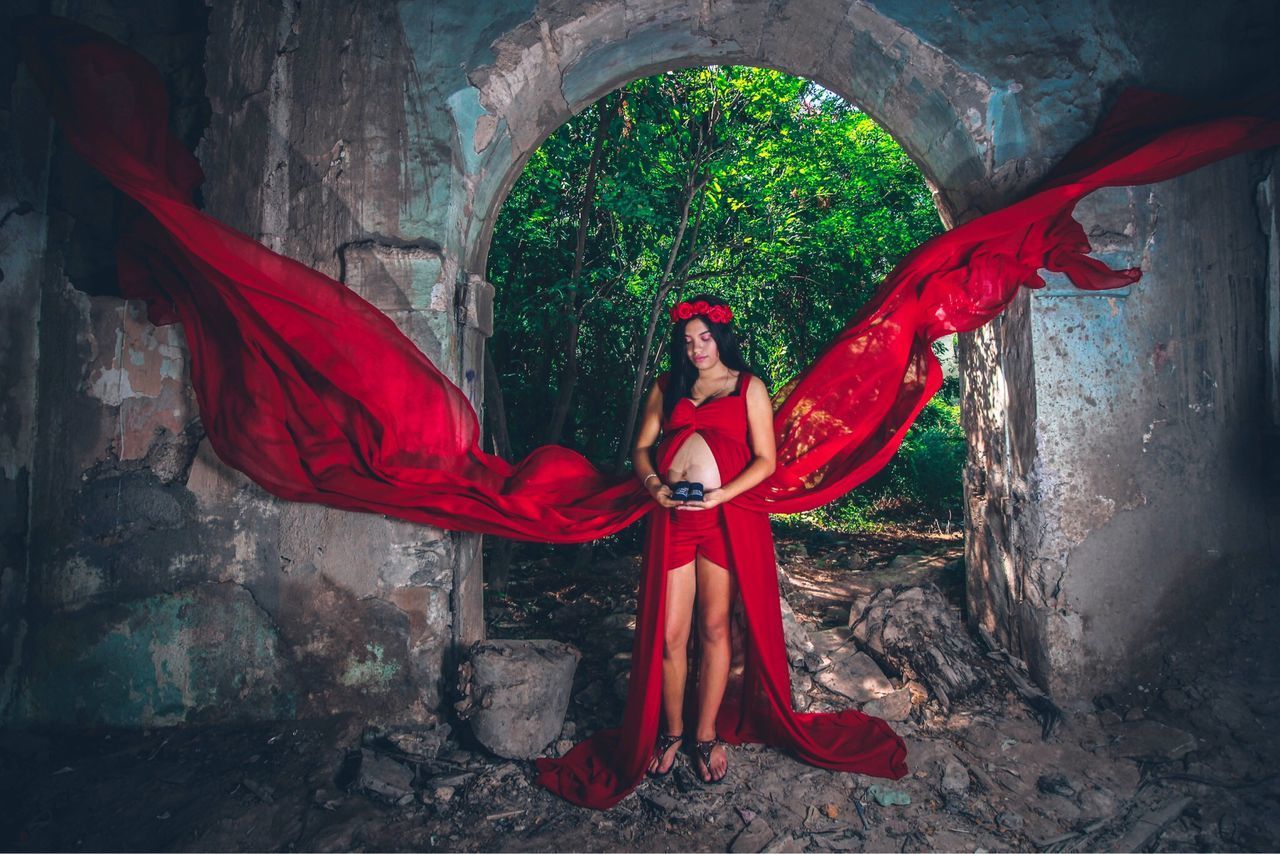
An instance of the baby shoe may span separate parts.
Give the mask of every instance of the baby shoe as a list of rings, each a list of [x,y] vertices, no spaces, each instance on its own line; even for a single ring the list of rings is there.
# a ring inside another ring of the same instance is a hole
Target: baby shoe
[[[687,481],[678,481],[672,488],[671,499],[678,501],[689,501],[691,484]]]
[[[689,501],[702,501],[704,497],[704,488],[702,483],[697,482],[693,482],[688,484],[687,496]]]

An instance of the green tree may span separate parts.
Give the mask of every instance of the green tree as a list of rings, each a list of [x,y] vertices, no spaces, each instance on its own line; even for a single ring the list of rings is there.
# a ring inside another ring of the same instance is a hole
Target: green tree
[[[634,81],[588,108],[549,137],[533,155],[502,209],[491,248],[489,276],[498,289],[494,336],[488,343],[516,456],[550,439],[579,449],[600,466],[613,466],[626,458],[642,392],[666,362],[665,311],[678,297],[707,289],[734,305],[746,357],[777,388],[808,364],[868,298],[901,256],[942,229],[925,180],[897,143],[860,110],[813,83],[763,68],[712,67],[674,71]],[[924,482],[949,465],[955,451],[932,421],[912,433],[899,456],[919,460],[893,484],[921,506],[942,501]],[[946,476],[959,484],[958,468]]]

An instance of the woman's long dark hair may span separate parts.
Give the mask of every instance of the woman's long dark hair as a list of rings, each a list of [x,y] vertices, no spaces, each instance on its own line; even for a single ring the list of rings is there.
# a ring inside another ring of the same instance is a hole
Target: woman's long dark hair
[[[692,388],[700,372],[688,357],[685,348],[684,334],[686,325],[695,318],[705,323],[717,345],[720,361],[732,370],[754,372],[744,359],[731,321],[727,323],[716,323],[705,315],[695,315],[695,317],[673,322],[670,343],[671,367],[663,400],[664,422],[680,399],[691,395]],[[710,306],[728,306],[724,300],[708,294],[700,294],[685,301],[693,303],[704,301]]]

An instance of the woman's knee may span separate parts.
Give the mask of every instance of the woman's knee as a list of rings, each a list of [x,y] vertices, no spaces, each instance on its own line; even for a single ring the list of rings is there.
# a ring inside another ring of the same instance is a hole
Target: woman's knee
[[[700,642],[711,646],[727,645],[729,641],[729,620],[727,612],[710,615],[704,615],[699,618],[698,627]]]
[[[690,635],[690,630],[688,625],[669,628],[664,635],[664,647],[663,654],[665,659],[672,660],[682,660],[688,655],[688,646]]]

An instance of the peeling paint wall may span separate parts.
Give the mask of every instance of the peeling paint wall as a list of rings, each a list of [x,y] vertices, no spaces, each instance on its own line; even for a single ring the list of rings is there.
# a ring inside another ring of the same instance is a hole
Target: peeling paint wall
[[[1145,4],[798,0],[522,0],[512,3],[231,0],[219,4],[67,0],[57,10],[114,34],[158,63],[174,96],[176,125],[209,174],[202,201],[210,213],[343,282],[384,311],[476,402],[495,292],[483,277],[500,202],[536,146],[570,116],[625,81],[669,68],[715,62],[765,65],[814,79],[862,106],[895,135],[931,180],[945,221],[961,222],[1017,196],[1086,133],[1120,87],[1133,81],[1197,97],[1235,91],[1275,67],[1280,12],[1257,0],[1154,10]],[[355,712],[379,719],[423,720],[440,709],[454,649],[483,635],[479,537],[276,500],[218,462],[200,428],[180,329],[153,327],[112,289],[113,192],[72,157],[50,128],[30,83],[6,55],[1,78],[5,124],[0,172],[0,370],[5,378],[0,435],[0,643],[3,714],[22,720],[129,723]],[[1263,406],[1264,352],[1277,352],[1265,295],[1275,288],[1275,208],[1253,203],[1264,174],[1242,160],[1175,183],[1103,196],[1082,211],[1111,259],[1145,264],[1149,276],[1124,296],[1021,295],[1005,315],[960,343],[970,455],[966,471],[970,616],[1008,644],[1056,694],[1076,697],[1141,672],[1193,602],[1249,560],[1241,532],[1266,520],[1243,503],[1260,488],[1239,465]],[[48,7],[23,0],[14,12]]]

